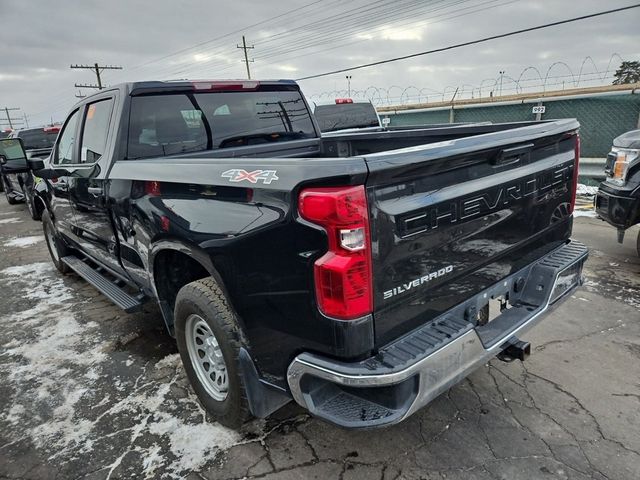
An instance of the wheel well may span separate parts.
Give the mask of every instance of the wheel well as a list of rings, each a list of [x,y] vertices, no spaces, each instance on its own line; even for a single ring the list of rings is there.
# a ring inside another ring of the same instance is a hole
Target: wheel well
[[[194,281],[211,276],[209,272],[201,263],[184,253],[174,250],[162,250],[156,256],[154,262],[154,281],[159,302],[168,327],[171,333],[173,333],[173,314],[177,293],[183,286]]]

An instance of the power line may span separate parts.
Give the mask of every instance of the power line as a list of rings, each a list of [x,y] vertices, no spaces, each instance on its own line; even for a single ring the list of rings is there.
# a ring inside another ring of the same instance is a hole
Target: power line
[[[248,79],[251,79],[251,76],[249,63],[254,61],[253,59],[251,60],[248,59],[248,52],[247,54],[248,49],[252,49],[254,48],[253,44],[252,46],[247,46],[244,34],[242,37],[242,45],[237,45],[237,48],[242,49],[243,49],[244,53],[244,60],[243,60],[246,64],[247,75]]]
[[[280,57],[284,54],[326,44],[330,44],[344,38],[353,38],[354,34],[371,31],[371,25],[378,26],[381,21],[387,22],[391,20],[413,18],[412,23],[416,23],[416,15],[425,15],[472,1],[473,0],[442,0],[429,4],[426,10],[423,0],[403,0],[391,5],[379,5],[374,7],[370,6],[384,0],[379,0],[368,5],[350,9],[270,36],[260,40],[255,44],[260,47],[275,40],[287,43],[281,46],[273,45],[264,49],[260,49],[261,54],[256,56],[256,60]],[[476,5],[429,16],[422,20],[437,18],[499,1],[500,0],[490,0]],[[228,65],[221,70],[234,67],[218,61],[211,60],[199,64],[200,68],[206,64],[209,68],[220,65]],[[478,9],[473,12],[459,14],[459,16],[499,6],[495,5]],[[184,67],[173,73],[183,73],[189,69]],[[367,40],[363,38],[345,44],[357,43]],[[516,2],[520,0],[510,0],[500,5]],[[331,50],[340,47],[336,46],[321,51]],[[301,54],[293,57],[307,56],[309,54]],[[413,13],[417,8],[424,11]],[[301,29],[302,33],[296,34],[294,32]],[[336,29],[341,32],[336,34]],[[370,10],[379,10],[374,12]]]
[[[604,11],[592,14],[577,17],[518,30],[502,34],[495,35],[472,41],[465,42],[445,47],[388,59],[355,66],[308,76],[296,79],[298,81],[321,77],[384,64],[407,59],[455,49],[486,42],[497,39],[504,38],[520,34],[579,21],[628,10],[640,7],[640,3],[628,6]]]
[[[267,19],[242,28],[225,34],[190,46],[173,52],[169,54],[150,60],[137,66],[129,70],[134,70],[166,59],[194,49],[204,45],[206,45],[228,37],[254,27],[262,25],[276,19],[290,15],[295,12],[305,9],[311,6],[322,2],[324,0],[317,0],[310,3],[294,9],[289,10],[285,13],[274,16]]]
[[[93,65],[80,65],[78,64],[70,65],[70,69],[89,69],[94,71],[97,80],[97,84],[75,84],[75,88],[94,88],[99,90],[103,89],[102,81],[100,76],[101,72],[108,69],[111,70],[121,70],[124,68],[122,66],[118,66],[110,65],[100,66],[97,62]]]

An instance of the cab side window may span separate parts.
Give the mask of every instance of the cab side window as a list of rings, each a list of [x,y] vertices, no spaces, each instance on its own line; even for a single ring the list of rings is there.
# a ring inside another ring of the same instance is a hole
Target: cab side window
[[[92,164],[97,162],[105,152],[110,121],[114,100],[111,98],[88,104],[86,111],[82,132],[81,151],[80,163],[85,163]]]
[[[72,164],[75,160],[74,155],[78,117],[78,110],[76,110],[69,118],[60,134],[58,143],[56,147],[54,162],[57,164]]]

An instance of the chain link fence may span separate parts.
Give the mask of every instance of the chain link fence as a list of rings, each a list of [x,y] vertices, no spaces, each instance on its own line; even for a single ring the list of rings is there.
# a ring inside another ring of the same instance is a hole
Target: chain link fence
[[[581,125],[581,135],[582,157],[604,158],[609,151],[614,138],[623,133],[640,127],[640,94],[631,94],[626,91],[621,93],[584,95],[551,99],[515,101],[482,105],[461,104],[445,107],[439,107],[416,110],[401,110],[380,112],[381,118],[388,117],[391,125],[417,125],[466,122],[490,122],[494,123],[528,121],[539,119],[546,120],[564,118],[577,118]],[[544,106],[544,113],[538,116],[533,111],[535,106]]]

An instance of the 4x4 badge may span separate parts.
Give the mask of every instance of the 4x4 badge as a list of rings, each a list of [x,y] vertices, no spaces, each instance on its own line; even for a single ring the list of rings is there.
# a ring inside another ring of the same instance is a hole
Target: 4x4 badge
[[[279,178],[276,174],[277,170],[256,170],[249,172],[243,169],[231,169],[222,173],[220,177],[228,178],[230,182],[239,183],[237,182],[247,181],[254,184],[258,183],[260,181],[267,185],[274,181],[278,180]]]

